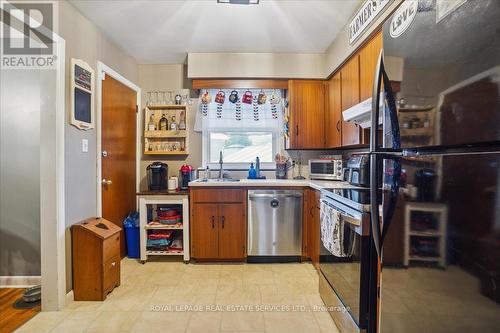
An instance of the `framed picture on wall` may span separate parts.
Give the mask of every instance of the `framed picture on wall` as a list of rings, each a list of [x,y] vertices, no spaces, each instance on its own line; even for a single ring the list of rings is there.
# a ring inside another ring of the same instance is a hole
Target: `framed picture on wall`
[[[88,130],[94,128],[95,119],[94,118],[94,110],[95,72],[87,63],[79,59],[71,59],[71,85],[70,98],[71,108],[70,123],[81,130]]]

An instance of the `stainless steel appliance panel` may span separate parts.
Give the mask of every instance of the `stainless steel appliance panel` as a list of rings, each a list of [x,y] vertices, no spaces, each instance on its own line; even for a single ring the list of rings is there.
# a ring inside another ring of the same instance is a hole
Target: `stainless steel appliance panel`
[[[302,249],[302,204],[303,194],[301,190],[249,190],[248,195],[248,256],[300,256]]]

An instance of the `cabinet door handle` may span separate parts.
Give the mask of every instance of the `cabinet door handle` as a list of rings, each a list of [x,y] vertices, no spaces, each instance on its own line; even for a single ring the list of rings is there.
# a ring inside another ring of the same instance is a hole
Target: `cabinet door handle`
[[[225,217],[223,215],[221,218],[222,228],[224,228]]]
[[[311,206],[310,209],[310,216],[313,217],[313,208],[315,208]]]
[[[296,125],[296,136],[298,136],[299,132],[299,127],[300,126]]]
[[[211,218],[212,226],[213,230],[215,227],[215,217],[213,216]]]
[[[340,121],[337,121],[336,128],[339,133],[340,131]]]

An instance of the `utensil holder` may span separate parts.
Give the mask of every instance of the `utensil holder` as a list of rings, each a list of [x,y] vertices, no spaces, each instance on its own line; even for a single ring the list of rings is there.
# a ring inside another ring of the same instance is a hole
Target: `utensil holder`
[[[276,163],[276,179],[287,179],[288,166],[286,162],[282,163]]]

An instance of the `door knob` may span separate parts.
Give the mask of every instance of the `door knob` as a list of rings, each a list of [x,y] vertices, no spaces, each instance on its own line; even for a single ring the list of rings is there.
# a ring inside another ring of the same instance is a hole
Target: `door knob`
[[[103,150],[101,154],[102,154],[102,157],[107,157],[108,156],[108,152],[105,150]]]
[[[102,184],[105,185],[111,185],[112,183],[112,181],[110,180],[102,179]]]

